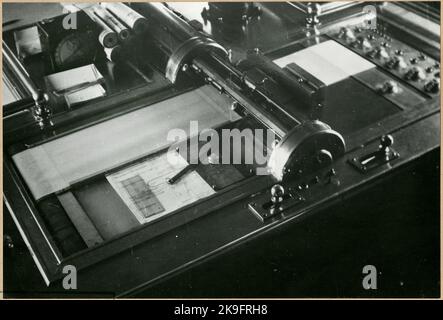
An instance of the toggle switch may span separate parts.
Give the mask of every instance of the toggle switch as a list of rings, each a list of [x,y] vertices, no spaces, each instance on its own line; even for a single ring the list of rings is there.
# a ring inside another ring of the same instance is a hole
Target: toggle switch
[[[361,35],[359,36],[358,36],[356,41],[354,41],[351,45],[356,48],[363,50],[365,52],[371,51],[373,48],[372,44],[367,37]]]
[[[354,157],[348,161],[351,165],[361,172],[364,173],[368,172],[368,171],[399,158],[399,153],[395,151],[392,147],[394,143],[394,138],[390,135],[384,135],[380,138],[380,142],[378,150],[369,153],[358,157]]]
[[[271,188],[270,193],[271,197],[269,199],[269,192],[265,192],[260,195],[252,199],[255,201],[248,203],[248,209],[252,212],[263,222],[271,218],[276,217],[284,211],[297,205],[304,201],[304,198],[298,194],[291,192],[287,192],[283,186],[279,184],[276,184]]]
[[[380,47],[376,49],[375,54],[376,57],[382,59],[388,59],[389,57],[389,53],[387,51],[384,47]]]
[[[271,189],[271,201],[274,206],[278,206],[283,202],[283,198],[285,194],[285,190],[284,187],[278,184],[275,184]]]
[[[340,29],[339,38],[342,38],[348,41],[355,41],[356,39],[356,37],[354,33],[350,28],[344,27]]]
[[[379,92],[383,94],[396,94],[400,92],[400,88],[397,82],[393,81],[394,80],[390,80],[385,82],[380,86],[379,87]]]
[[[403,57],[400,57],[396,56],[392,58],[386,63],[386,67],[390,69],[403,69],[407,67],[407,63],[405,61]]]
[[[437,79],[435,78],[426,83],[424,87],[424,90],[429,93],[438,93],[440,90],[440,79]]]
[[[407,72],[405,75],[405,79],[407,80],[411,80],[415,81],[422,80],[426,78],[426,75],[424,71],[421,67],[414,67],[407,71]]]

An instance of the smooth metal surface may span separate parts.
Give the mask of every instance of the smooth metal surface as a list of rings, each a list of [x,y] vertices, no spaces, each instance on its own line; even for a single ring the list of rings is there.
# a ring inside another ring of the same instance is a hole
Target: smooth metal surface
[[[42,91],[37,87],[30,77],[28,73],[20,62],[8,46],[4,40],[2,43],[2,48],[3,58],[7,65],[11,70],[18,78],[21,83],[29,92],[33,99],[35,103],[32,109],[35,120],[38,124],[41,130],[47,125],[52,125],[49,118],[51,114],[51,110],[47,105],[46,97]]]
[[[321,3],[317,4],[317,3],[292,2],[288,2],[288,4],[302,12],[307,14],[312,10],[312,6],[318,6],[317,11],[319,17],[330,14],[340,12],[358,5],[362,3],[359,1],[343,1],[339,2],[331,2]]]
[[[283,137],[289,128],[279,119],[276,116],[261,108],[249,98],[242,94],[239,87],[228,79],[222,78],[212,65],[200,59],[195,59],[193,62],[197,69],[201,70],[204,74],[208,76],[210,80],[214,80],[216,84],[220,85],[222,89],[238,102],[252,115],[262,123],[275,132],[279,137]]]
[[[307,121],[296,127],[283,138],[273,150],[269,160],[269,168],[274,177],[280,181],[294,174],[303,174],[319,165],[325,165],[321,163],[316,163],[319,153],[323,150],[327,150],[332,156],[332,161],[345,154],[345,142],[342,136],[333,130],[327,125],[319,121]]]
[[[2,51],[4,60],[8,66],[14,73],[29,92],[34,100],[34,101],[38,101],[42,99],[42,95],[39,89],[31,79],[28,73],[25,69],[21,63],[11,50],[4,40],[2,42]]]
[[[173,83],[175,83],[178,75],[185,62],[201,55],[205,55],[209,54],[213,52],[222,57],[227,57],[228,53],[225,48],[224,48],[213,40],[209,38],[198,36],[199,37],[194,37],[187,40],[179,47],[172,53],[168,61],[165,74],[167,79],[168,79]]]

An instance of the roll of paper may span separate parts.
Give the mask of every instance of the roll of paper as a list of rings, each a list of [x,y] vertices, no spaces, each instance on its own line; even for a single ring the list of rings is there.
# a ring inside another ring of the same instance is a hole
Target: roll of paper
[[[84,11],[102,30],[102,31],[99,36],[99,41],[102,45],[103,47],[107,48],[111,48],[117,45],[118,43],[118,37],[117,33],[113,30],[101,19],[95,14],[92,8],[86,8],[88,9],[84,9]]]
[[[130,32],[128,28],[115,17],[107,10],[104,8],[100,6],[94,6],[93,10],[96,15],[103,21],[112,29],[117,33],[120,40],[123,41],[127,40],[130,35]]]
[[[129,7],[124,4],[120,3],[108,3],[102,2],[101,5],[109,11],[116,17],[129,27],[129,28],[133,30],[135,34],[140,34],[145,30],[147,26],[147,19]]]

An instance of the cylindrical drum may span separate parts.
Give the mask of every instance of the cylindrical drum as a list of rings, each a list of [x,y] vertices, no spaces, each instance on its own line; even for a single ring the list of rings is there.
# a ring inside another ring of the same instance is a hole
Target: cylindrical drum
[[[96,15],[100,18],[112,29],[117,33],[120,40],[124,41],[129,37],[130,33],[128,28],[109,12],[107,10],[100,6],[95,6],[93,10]]]
[[[102,31],[99,36],[99,41],[103,47],[107,48],[111,48],[117,45],[118,41],[118,37],[117,33],[108,26],[100,17],[95,14],[93,8],[88,8],[84,9],[84,11],[100,28]]]
[[[140,34],[145,30],[147,26],[147,22],[146,18],[137,12],[126,5],[122,3],[116,3],[101,3],[102,6],[108,10],[122,21],[131,29],[133,30],[135,34]]]

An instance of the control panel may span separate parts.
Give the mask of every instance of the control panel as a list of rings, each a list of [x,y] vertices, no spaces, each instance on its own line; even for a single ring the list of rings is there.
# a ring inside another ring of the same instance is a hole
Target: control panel
[[[438,61],[416,49],[397,40],[385,34],[377,29],[370,29],[358,27],[344,27],[332,36],[338,42],[357,53],[365,57],[376,65],[382,68],[394,76],[401,79],[408,84],[427,96],[432,97],[439,94],[440,90],[440,65]],[[386,90],[395,90],[395,88],[387,87]]]

